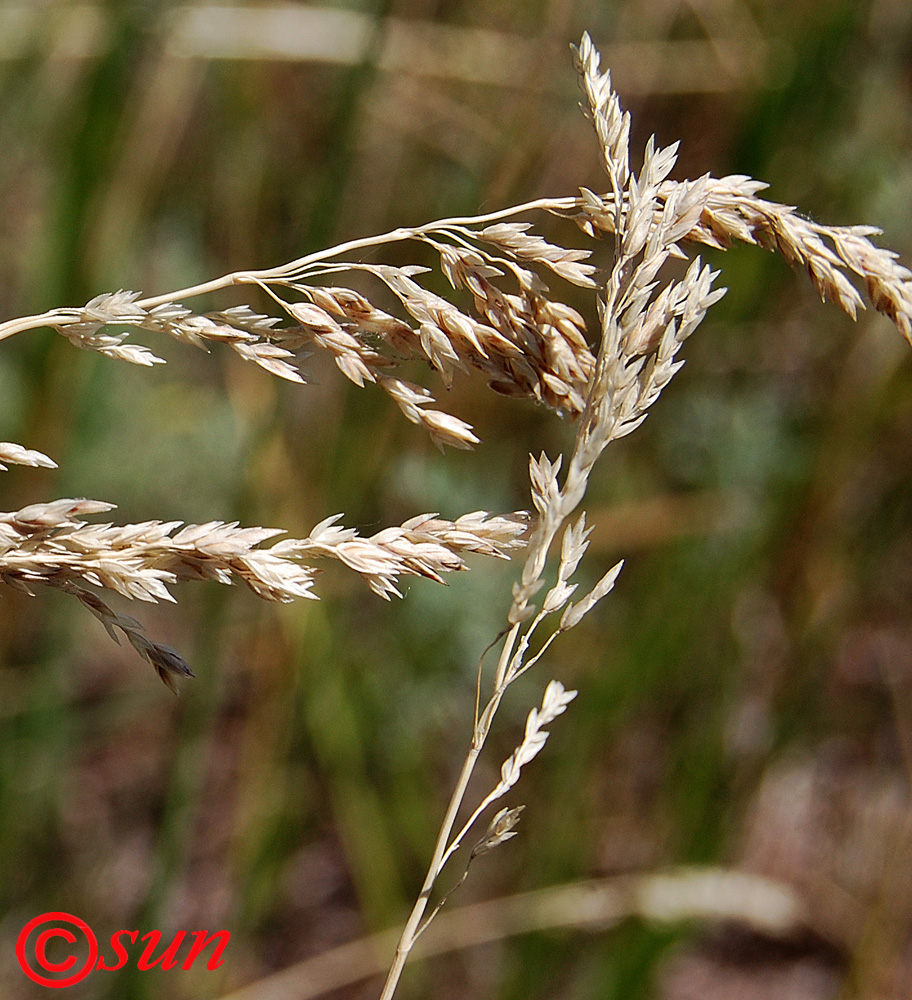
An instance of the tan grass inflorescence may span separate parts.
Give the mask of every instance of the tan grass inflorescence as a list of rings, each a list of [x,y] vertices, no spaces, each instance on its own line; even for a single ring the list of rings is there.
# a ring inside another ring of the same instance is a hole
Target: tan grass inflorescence
[[[608,181],[607,190],[541,200],[476,217],[446,219],[341,244],[278,267],[239,272],[152,298],[124,291],[98,295],[83,307],[57,309],[0,324],[0,339],[38,327],[51,327],[78,347],[139,365],[157,365],[162,359],[109,327],[145,329],[208,351],[218,343],[281,379],[304,383],[299,356],[303,350],[326,350],[344,376],[358,386],[374,385],[390,397],[409,421],[424,428],[438,447],[470,448],[479,441],[469,421],[436,408],[431,390],[400,376],[403,362],[422,360],[448,388],[458,372],[480,373],[492,390],[505,396],[531,399],[575,421],[576,434],[567,455],[529,459],[533,517],[476,512],[450,521],[426,514],[366,538],[328,517],[305,538],[274,541],[281,529],[154,521],[124,525],[90,523],[83,518],[108,512],[113,505],[87,500],[51,500],[0,516],[0,582],[30,592],[37,583],[70,592],[94,614],[117,642],[123,635],[170,686],[190,669],[174,650],[146,638],[138,621],[111,609],[96,590],[145,601],[174,600],[170,587],[185,580],[244,581],[259,597],[275,601],[314,597],[315,560],[334,559],[360,575],[382,598],[397,594],[396,579],[413,574],[440,581],[445,573],[463,569],[468,552],[503,558],[524,547],[523,565],[506,614],[497,663],[486,687],[480,667],[472,743],[443,821],[424,884],[401,938],[383,997],[391,997],[414,942],[437,910],[426,913],[440,875],[490,805],[510,792],[576,693],[551,680],[497,783],[458,826],[470,778],[507,688],[540,660],[558,635],[574,627],[614,586],[622,564],[610,569],[581,597],[573,577],[586,553],[589,531],[582,505],[593,468],[609,443],[634,431],[681,366],[678,352],[725,290],[714,286],[719,273],[696,258],[663,285],[659,272],[693,243],[723,249],[738,241],[763,246],[804,269],[821,295],[855,318],[867,299],[912,343],[912,273],[870,239],[878,231],[867,226],[831,227],[812,222],[788,207],[758,197],[764,184],[744,176],[671,181],[678,145],[661,148],[650,138],[638,169],[631,165],[630,122],[588,36],[574,50],[587,115],[595,128]],[[463,306],[424,287],[426,267],[367,261],[393,242],[427,247]],[[595,265],[591,251],[555,246],[534,233],[524,217],[537,210],[560,216],[580,226],[606,258]],[[262,315],[245,306],[200,314],[186,303],[198,296],[241,285],[257,286],[275,305],[276,315]],[[464,863],[514,836],[521,806],[498,811]],[[551,288],[566,281],[593,291],[598,321],[591,326]],[[398,306],[395,315],[341,282],[355,272],[369,275]],[[0,462],[53,467],[51,458],[15,444],[1,443]]]

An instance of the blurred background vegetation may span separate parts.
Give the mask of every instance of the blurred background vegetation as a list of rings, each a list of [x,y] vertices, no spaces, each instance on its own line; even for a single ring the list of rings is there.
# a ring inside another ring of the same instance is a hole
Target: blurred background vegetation
[[[796,889],[809,906],[808,932],[777,943],[737,927],[656,927],[634,920],[612,930],[541,932],[416,964],[403,983],[403,997],[797,1000],[909,997],[912,973],[912,357],[886,319],[866,315],[854,326],[773,255],[745,247],[714,258],[731,290],[684,352],[689,361],[640,431],[609,449],[587,506],[597,527],[588,572],[628,559],[617,590],[506,703],[479,787],[491,781],[549,676],[581,692],[510,801],[527,803],[519,838],[476,862],[458,904],[573,880],[708,863],[769,875]],[[293,18],[312,4],[227,6],[122,0],[81,3],[0,3],[0,315],[13,318],[123,287],[154,294],[240,268],[271,265],[346,238],[602,184],[595,141],[579,111],[567,43],[590,30],[633,117],[635,150],[655,131],[661,144],[683,139],[676,178],[742,172],[771,182],[770,195],[826,222],[881,225],[885,243],[912,259],[912,9],[906,0],[328,0],[303,35]],[[419,885],[469,731],[476,662],[506,611],[512,568],[480,564],[443,589],[421,580],[391,606],[342,573],[326,573],[321,601],[272,608],[238,588],[182,586],[178,605],[137,609],[151,636],[180,648],[198,674],[177,699],[66,596],[4,594],[0,609],[0,994],[15,1000],[45,995],[17,967],[13,944],[23,923],[47,909],[80,914],[103,940],[117,928],[229,929],[233,937],[220,971],[96,973],[69,994],[82,999],[212,998],[344,942],[401,923]],[[5,341],[0,352],[0,438],[50,453],[59,470],[14,469],[0,477],[0,510],[67,495],[116,501],[119,519],[237,520],[303,532],[336,511],[368,533],[423,511],[511,510],[527,506],[527,453],[560,450],[573,431],[549,416],[462,379],[447,407],[472,422],[484,442],[475,452],[442,455],[377,392],[352,388],[320,357],[307,362],[315,384],[290,387],[232,356],[147,340],[171,364],[148,371],[79,352],[48,330]],[[377,978],[342,993],[376,996]],[[591,302],[565,292],[591,318]]]

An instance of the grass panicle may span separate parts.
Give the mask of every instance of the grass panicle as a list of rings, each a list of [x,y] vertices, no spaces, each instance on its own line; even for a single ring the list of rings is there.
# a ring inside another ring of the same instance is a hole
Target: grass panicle
[[[586,557],[591,526],[582,507],[596,464],[609,444],[635,431],[683,364],[679,352],[726,289],[715,285],[720,273],[691,254],[693,245],[724,249],[738,242],[765,247],[806,271],[819,294],[855,319],[868,301],[912,343],[912,273],[872,240],[872,226],[822,226],[786,206],[758,197],[765,185],[746,176],[671,180],[679,144],[661,147],[651,138],[640,156],[630,149],[631,122],[588,35],[573,50],[586,114],[594,126],[608,183],[603,194],[583,187],[577,195],[543,199],[475,217],[451,218],[347,242],[273,268],[237,272],[158,296],[122,291],[98,295],[82,307],[62,308],[0,324],[0,339],[48,326],[77,347],[144,367],[164,363],[149,348],[131,343],[124,328],[148,331],[205,350],[224,346],[277,378],[305,384],[302,353],[324,350],[349,382],[381,390],[440,447],[470,448],[480,441],[468,419],[437,409],[432,389],[401,377],[403,364],[420,360],[446,389],[460,373],[478,373],[495,393],[535,401],[573,421],[576,432],[565,454],[529,458],[532,515],[471,513],[452,521],[427,513],[366,538],[329,516],[306,537],[275,540],[282,530],[215,521],[203,524],[157,521],[120,525],[85,521],[114,507],[92,500],[41,501],[0,517],[0,583],[31,593],[37,584],[69,592],[99,619],[114,641],[125,638],[171,687],[191,670],[175,650],[147,639],[138,621],[111,608],[95,591],[147,602],[173,601],[172,587],[189,580],[245,583],[257,596],[274,602],[313,597],[319,560],[335,560],[360,575],[380,597],[398,596],[397,581],[412,574],[442,583],[446,574],[465,569],[467,554],[522,558],[490,677],[480,669],[471,743],[444,817],[423,885],[400,938],[382,998],[391,998],[413,946],[450,894],[428,913],[442,871],[457,855],[491,805],[508,795],[548,740],[550,726],[578,694],[552,679],[493,788],[473,806],[466,803],[470,780],[506,691],[614,588],[623,563],[611,566],[581,598],[574,577]],[[204,313],[193,311],[192,300],[237,286],[259,288],[274,306],[274,316],[242,306]],[[556,215],[593,238],[591,250],[565,247],[537,235],[526,217],[535,212]],[[462,869],[461,885],[471,859],[515,837],[521,806],[505,806],[490,819]],[[425,264],[384,264],[381,253],[395,243],[432,251],[435,268],[455,292],[452,301],[432,290]],[[17,444],[1,443],[0,462],[53,468],[49,457]],[[396,307],[390,312],[345,283],[345,276],[366,275]],[[593,293],[592,319],[588,321],[561,297],[566,282]],[[665,279],[666,264],[687,260]]]

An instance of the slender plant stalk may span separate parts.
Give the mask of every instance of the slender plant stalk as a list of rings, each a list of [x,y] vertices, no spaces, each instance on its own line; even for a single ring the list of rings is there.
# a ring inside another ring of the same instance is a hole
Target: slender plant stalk
[[[446,856],[451,834],[463,802],[478,759],[483,749],[490,727],[507,686],[501,682],[476,723],[470,748],[467,754],[440,828],[432,857],[424,882],[397,944],[396,953],[381,995],[381,1000],[388,1000],[394,994],[409,954],[422,929],[421,922]],[[507,635],[498,665],[498,677],[504,672],[511,656],[519,631],[519,625],[515,624]]]

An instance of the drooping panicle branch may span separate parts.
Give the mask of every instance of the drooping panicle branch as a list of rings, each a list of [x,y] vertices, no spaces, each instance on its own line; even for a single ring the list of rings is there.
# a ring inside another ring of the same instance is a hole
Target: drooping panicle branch
[[[387,599],[400,594],[395,581],[404,576],[421,576],[443,584],[445,574],[468,569],[464,556],[471,553],[503,559],[521,545],[527,524],[526,515],[496,516],[480,511],[449,521],[432,514],[422,515],[368,537],[337,524],[340,514],[318,524],[306,538],[280,540],[265,548],[263,544],[283,532],[277,528],[246,527],[218,521],[181,526],[180,522],[153,521],[124,525],[90,523],[81,518],[111,511],[114,505],[98,501],[66,499],[32,505],[12,513],[0,513],[0,582],[32,595],[37,585],[54,587],[75,595],[100,619],[115,642],[118,628],[168,682],[172,675],[190,671],[174,650],[149,643],[136,620],[116,613],[87,586],[144,602],[175,601],[169,588],[182,581],[205,580],[226,584],[242,581],[261,599],[284,602],[317,596],[313,589],[318,570],[312,563],[333,558],[361,576],[375,593]]]

